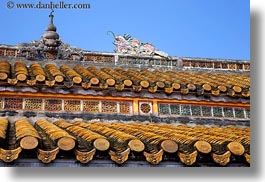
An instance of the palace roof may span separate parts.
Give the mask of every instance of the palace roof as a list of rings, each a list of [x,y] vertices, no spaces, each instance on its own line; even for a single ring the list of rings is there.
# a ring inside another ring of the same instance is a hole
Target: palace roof
[[[51,165],[57,161],[67,164],[71,161],[81,165],[88,166],[92,163],[96,165],[100,163],[122,166],[135,162],[136,166],[145,165],[157,165],[162,163],[166,165],[201,166],[212,164],[216,166],[231,166],[236,165],[249,166],[250,162],[250,62],[246,60],[239,60],[175,57],[156,49],[151,43],[144,43],[128,35],[120,36],[114,34],[116,48],[114,53],[87,51],[62,42],[53,21],[54,16],[50,13],[50,22],[40,40],[13,46],[0,44],[0,115],[0,160],[5,162],[1,165],[12,166],[14,160],[18,166],[21,160],[29,161],[38,160],[44,165]]]

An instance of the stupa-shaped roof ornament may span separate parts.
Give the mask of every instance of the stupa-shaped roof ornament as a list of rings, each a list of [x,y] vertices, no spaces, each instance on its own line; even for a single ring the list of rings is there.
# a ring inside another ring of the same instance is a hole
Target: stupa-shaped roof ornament
[[[53,9],[49,15],[50,21],[45,31],[41,37],[40,40],[36,40],[29,43],[22,43],[15,46],[18,51],[17,56],[21,57],[25,57],[30,60],[43,59],[43,58],[54,59],[61,59],[63,60],[72,59],[72,56],[75,55],[75,60],[81,60],[83,57],[84,52],[82,49],[71,46],[68,44],[62,42],[58,33],[56,32],[57,30],[56,26],[54,24],[53,20],[54,16],[53,13]]]
[[[41,42],[46,46],[46,48],[51,50],[55,49],[59,46],[60,46],[62,42],[61,42],[59,34],[56,31],[57,29],[53,22],[54,15],[51,13],[55,12],[52,10],[49,16],[50,17],[50,21],[49,25],[48,25],[46,30],[42,36],[41,38]]]

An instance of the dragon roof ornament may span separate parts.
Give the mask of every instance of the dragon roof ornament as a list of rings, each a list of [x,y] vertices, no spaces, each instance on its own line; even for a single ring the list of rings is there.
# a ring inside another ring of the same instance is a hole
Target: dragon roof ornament
[[[135,38],[133,38],[128,34],[124,34],[123,36],[114,34],[112,31],[108,31],[107,33],[111,33],[113,36],[115,40],[113,43],[116,47],[114,51],[117,53],[128,54],[140,56],[152,56],[157,55],[163,57],[168,57],[168,54],[162,51],[157,50],[152,44],[148,43],[144,43],[139,40]]]

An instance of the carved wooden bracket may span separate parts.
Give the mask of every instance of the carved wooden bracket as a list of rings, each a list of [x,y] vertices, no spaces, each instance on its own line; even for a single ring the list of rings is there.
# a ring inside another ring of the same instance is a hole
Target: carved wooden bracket
[[[171,94],[173,92],[174,88],[172,87],[165,87],[164,90],[166,93]]]
[[[64,85],[66,88],[70,88],[73,87],[74,83],[71,81],[64,81]]]
[[[246,97],[250,97],[250,90],[246,89],[247,90],[243,90],[242,95],[242,96]]]
[[[185,87],[186,88],[181,88],[180,92],[185,95],[186,94],[190,93],[189,92],[189,89]]]
[[[111,160],[112,160],[117,163],[119,164],[123,164],[124,162],[128,160],[128,156],[130,152],[130,148],[126,149],[125,151],[121,152],[115,152],[111,150],[109,152],[110,157],[111,155]]]
[[[76,150],[75,149],[76,159],[82,163],[87,163],[92,160],[95,153],[96,153],[96,149],[93,149],[87,152]]]
[[[91,83],[89,82],[82,82],[82,84],[81,84],[84,89],[87,89],[91,87]]]
[[[220,94],[220,90],[216,89],[217,90],[211,90],[211,94],[214,96],[219,96]]]
[[[18,81],[16,78],[8,78],[8,83],[11,85],[16,85]]]
[[[149,87],[148,90],[149,92],[154,93],[156,92],[158,87],[156,86],[152,87]]]
[[[136,92],[140,92],[142,90],[142,86],[140,86],[132,85],[134,91]]]
[[[212,156],[215,162],[223,166],[224,166],[230,162],[230,159],[231,153],[232,152],[229,151],[225,152],[226,153],[220,155],[213,153],[212,152]]]
[[[39,149],[38,150],[38,159],[44,163],[49,163],[54,160],[55,160],[56,156],[58,153],[59,152],[59,148],[58,147],[54,149],[55,150],[46,151]]]
[[[101,89],[107,89],[108,88],[108,84],[106,83],[100,83],[99,86]]]
[[[244,156],[247,162],[250,164],[250,154],[246,153],[245,152]]]
[[[22,150],[22,149],[23,148],[19,147],[13,150],[7,150],[0,148],[0,159],[5,162],[11,162],[17,159],[19,155]]]
[[[190,153],[184,153],[178,152],[178,156],[179,156],[181,162],[187,165],[191,165],[195,163],[196,161],[197,155],[198,153],[196,149],[194,152]]]
[[[33,80],[27,80],[27,84],[30,86],[32,86],[36,85],[36,80],[35,79]]]
[[[124,84],[115,84],[115,89],[119,91],[123,91],[125,86]]]
[[[147,161],[152,164],[157,164],[162,161],[162,157],[164,152],[163,151],[162,149],[156,153],[148,153],[144,151],[144,156],[145,156]]]
[[[50,87],[54,86],[55,82],[55,80],[46,80],[45,82],[45,86],[46,85]]]

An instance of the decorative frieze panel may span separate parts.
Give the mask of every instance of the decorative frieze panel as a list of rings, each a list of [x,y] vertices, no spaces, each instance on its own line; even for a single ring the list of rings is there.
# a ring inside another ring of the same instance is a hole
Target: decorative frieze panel
[[[201,110],[201,106],[191,106],[192,116],[201,116],[202,115]]]
[[[249,68],[249,64],[245,63],[240,63],[221,61],[214,61],[194,60],[186,60],[172,59],[168,60],[158,59],[147,58],[141,57],[142,58],[136,57],[128,57],[118,56],[118,59],[117,64],[128,64],[141,65],[145,65],[160,66],[164,68],[176,67],[193,68],[197,68],[204,69],[202,68],[209,69],[214,69],[243,70],[250,70]],[[180,64],[179,60],[180,61],[182,62]]]
[[[23,99],[21,98],[5,98],[4,100],[5,104],[4,105],[4,109],[18,110],[22,110],[23,103]]]
[[[66,111],[73,112],[77,112],[81,111],[80,106],[80,100],[64,100],[64,110]]]
[[[237,66],[238,65],[234,64],[230,63],[232,64],[228,64],[229,69],[231,69],[235,70]]]
[[[45,55],[47,59],[56,59],[57,58],[57,54],[54,52],[46,52],[46,54]]]
[[[102,101],[101,104],[102,109],[101,112],[106,113],[117,113],[117,102],[107,101]]]
[[[45,101],[45,111],[61,111],[62,109],[62,100],[48,99],[46,100]]]
[[[10,50],[6,50],[6,56],[14,57],[16,53],[16,51],[11,49]]]
[[[185,116],[190,116],[191,114],[191,110],[190,105],[180,105],[181,110],[181,114]]]
[[[83,101],[83,112],[89,112],[96,113],[100,112],[100,102],[98,101]]]
[[[180,115],[180,109],[179,105],[175,104],[170,104],[170,113],[176,115]]]
[[[229,67],[230,66],[226,63],[222,63],[221,66],[222,69],[228,69]],[[231,64],[231,68],[232,66],[233,65],[235,64]]]
[[[233,108],[224,107],[223,110],[225,118],[226,117],[234,117]]]
[[[195,68],[198,67],[199,67],[199,63],[195,62],[191,62],[191,67]]]
[[[235,117],[238,118],[245,118],[245,114],[243,109],[241,108],[236,108],[234,109],[235,115]]]
[[[246,117],[249,118],[250,118],[250,109],[245,109]]]
[[[170,104],[160,104],[159,106],[159,110],[160,114],[165,115],[166,115],[170,114],[170,107],[169,109]]]
[[[140,109],[140,113],[143,114],[148,114],[152,113],[152,103],[150,102],[140,102],[139,105]]]
[[[236,65],[238,70],[243,70],[243,64],[238,64]]]
[[[250,70],[250,64],[244,64],[244,70]]]
[[[114,62],[114,56],[110,56],[98,55],[84,55],[84,56],[83,60],[86,61],[101,62],[107,62],[111,63]]]
[[[221,69],[238,70],[250,70],[249,65],[248,63],[238,63],[232,62],[214,61],[206,61],[206,62],[199,60],[183,60],[183,67],[190,68],[205,68],[210,69],[212,68],[217,69]]]
[[[5,49],[0,49],[0,56],[5,56]]]
[[[207,106],[192,105],[184,104],[173,104],[159,103],[158,105],[159,111],[159,115],[165,115],[180,116],[184,116],[205,117],[211,117],[218,118],[222,117],[229,118],[250,118],[250,111],[249,109],[239,108],[227,107]]]
[[[43,101],[42,99],[38,99],[26,98],[28,99],[24,99],[24,108],[25,110],[36,111],[41,111],[42,109],[42,105]]]
[[[191,67],[191,62],[189,61],[183,61],[183,66],[186,67]]]
[[[214,63],[214,68],[217,69],[221,69],[222,68],[222,64],[217,62]]]
[[[15,98],[7,97],[5,98],[0,98],[0,110],[7,109],[5,110],[30,111],[55,112],[69,112],[76,113],[74,112],[96,113],[119,114],[128,114],[137,113],[145,115],[148,115],[152,113],[157,113],[162,116],[164,115],[179,116],[207,117],[220,118],[220,117],[227,118],[239,118],[246,119],[250,118],[250,109],[246,108],[214,106],[192,105],[188,104],[166,103],[160,103],[156,104],[156,102],[140,101],[135,102],[131,101],[100,100],[91,100],[65,99],[22,98]]]
[[[206,67],[207,68],[213,68],[213,63],[211,62],[207,62],[205,63]]]
[[[212,108],[213,110],[213,116],[216,117],[222,117],[223,115],[222,107],[214,107]]]
[[[0,109],[3,109],[3,103],[4,103],[2,98],[0,98]]]
[[[119,112],[123,114],[128,114],[132,113],[132,103],[130,102],[120,102],[119,105]]]
[[[212,115],[212,108],[208,106],[202,106],[201,108],[202,112],[202,116],[207,117],[211,117]]]

